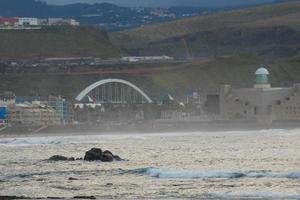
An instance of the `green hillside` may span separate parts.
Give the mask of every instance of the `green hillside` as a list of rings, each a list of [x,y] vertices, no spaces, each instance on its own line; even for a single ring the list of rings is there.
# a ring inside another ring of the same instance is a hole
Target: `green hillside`
[[[108,38],[107,33],[92,28],[66,27],[50,27],[39,30],[0,30],[0,59],[20,59],[24,58],[28,59],[33,58],[56,57],[88,56],[105,57],[114,57],[119,55],[119,52],[112,45]]]
[[[242,57],[238,56],[229,58],[220,58],[205,64],[199,64],[196,60],[191,64],[186,64],[185,69],[181,69],[165,71],[161,71],[157,73],[139,74],[84,74],[71,74],[67,75],[49,74],[25,74],[21,73],[11,74],[0,74],[0,91],[13,91],[19,96],[47,96],[51,94],[56,95],[60,94],[71,99],[77,96],[79,92],[94,82],[107,78],[119,78],[127,80],[135,84],[145,91],[150,96],[154,99],[158,99],[163,95],[169,93],[182,100],[186,100],[186,95],[192,91],[199,91],[203,94],[217,92],[221,84],[230,84],[236,87],[252,87],[254,83],[254,73],[261,63],[266,63],[271,75],[272,86],[290,86],[294,83],[300,83],[300,66],[299,68],[300,59],[278,60],[265,62],[261,60],[249,57]]]
[[[217,92],[221,84],[230,84],[236,87],[252,87],[254,82],[254,73],[259,64],[266,64],[271,74],[272,86],[290,86],[294,83],[300,83],[300,2],[294,2],[254,8],[222,13],[148,26],[136,29],[115,33],[109,33],[109,39],[105,33],[89,28],[54,30],[25,31],[29,34],[20,33],[16,31],[1,31],[0,38],[7,37],[0,41],[0,57],[14,57],[65,56],[94,56],[107,57],[118,56],[120,50],[122,54],[127,53],[133,55],[167,55],[185,59],[189,53],[192,62],[183,64],[182,68],[174,70],[160,71],[154,73],[110,74],[72,74],[68,75],[48,74],[43,75],[25,74],[0,74],[0,91],[9,90],[14,91],[18,95],[38,95],[45,96],[49,94],[61,94],[70,98],[74,97],[84,88],[95,81],[110,77],[126,79],[134,83],[144,90],[155,99],[166,93],[170,93],[175,97],[184,100],[189,91],[199,91],[204,94]],[[162,64],[157,63],[150,67],[162,67]],[[142,67],[137,62],[131,67]],[[173,67],[173,64],[163,64],[166,66]],[[203,60],[210,60],[204,63]]]
[[[177,57],[186,57],[186,45],[192,56],[196,57],[211,56],[219,56],[246,53],[255,53],[278,56],[283,50],[287,55],[282,56],[290,56],[297,55],[299,51],[300,37],[300,2],[294,2],[292,3],[285,3],[239,10],[204,16],[197,17],[165,23],[147,26],[140,28],[111,34],[112,39],[116,45],[120,46],[123,50],[133,54],[151,55],[156,54],[165,54]]]
[[[178,97],[182,97],[192,90],[199,90],[205,93],[210,93],[217,92],[220,84],[231,84],[236,87],[252,87],[254,82],[253,75],[259,64],[266,64],[271,73],[272,81],[273,86],[289,86],[296,82],[300,83],[300,1],[296,2],[277,4],[215,14],[204,16],[194,17],[187,19],[147,26],[139,28],[111,34],[110,36],[114,44],[118,45],[122,50],[134,55],[160,55],[164,54],[178,58],[191,58],[194,64],[188,65],[184,70],[154,74],[148,77],[152,81]],[[211,62],[204,64],[197,61],[202,58],[209,58]]]

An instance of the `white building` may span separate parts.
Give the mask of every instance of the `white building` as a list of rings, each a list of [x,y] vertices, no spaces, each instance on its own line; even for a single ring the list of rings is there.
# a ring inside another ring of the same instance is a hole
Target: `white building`
[[[22,26],[25,25],[30,25],[34,26],[38,25],[38,19],[36,18],[18,18],[18,24]]]
[[[57,25],[68,24],[74,26],[79,26],[80,24],[79,22],[74,19],[70,19],[56,18],[49,18],[48,21],[48,25]]]
[[[159,61],[172,60],[175,58],[167,56],[163,55],[165,56],[137,56],[123,57],[122,56],[121,61],[129,62],[133,62],[150,61]]]
[[[70,25],[75,26],[80,26],[80,22],[77,21],[73,19],[64,19],[64,22]]]
[[[269,80],[269,71],[262,67],[255,72],[255,84],[253,88],[234,88],[229,85],[222,86],[220,93],[220,112],[223,119],[230,120],[253,120],[263,124],[269,124],[275,121],[300,121],[300,84],[296,84],[292,87],[271,87]]]

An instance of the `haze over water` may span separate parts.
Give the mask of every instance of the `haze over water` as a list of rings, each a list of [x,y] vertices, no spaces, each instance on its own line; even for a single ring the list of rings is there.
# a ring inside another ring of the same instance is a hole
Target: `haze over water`
[[[133,135],[125,134],[74,136],[7,138],[0,139],[0,195],[12,195],[30,197],[57,197],[68,198],[76,196],[94,196],[100,199],[114,198],[119,199],[140,199],[197,198],[228,199],[244,197],[258,197],[272,199],[300,199],[300,129],[295,130],[273,130],[251,131],[221,132],[170,133],[164,134],[137,134]],[[69,162],[49,162],[44,160],[55,154],[67,156],[84,157],[84,152],[93,147],[98,147],[110,150],[128,161],[108,163],[79,161]]]

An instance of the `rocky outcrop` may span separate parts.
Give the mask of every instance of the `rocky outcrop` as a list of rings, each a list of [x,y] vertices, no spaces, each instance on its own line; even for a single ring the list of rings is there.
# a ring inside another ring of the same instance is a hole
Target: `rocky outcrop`
[[[75,158],[74,157],[70,157],[70,158],[63,156],[59,155],[55,155],[51,157],[47,160],[50,161],[75,161]]]
[[[67,157],[59,155],[55,155],[46,160],[49,161],[73,161],[77,160],[94,161],[111,162],[116,161],[120,161],[124,160],[117,155],[115,155],[111,152],[107,150],[103,151],[99,148],[93,148],[91,149],[85,153],[84,159],[81,158]]]
[[[86,152],[84,158],[84,160],[89,161],[101,160],[102,156],[102,150],[99,148],[92,148],[92,149]]]
[[[89,161],[100,161],[105,162],[120,161],[122,160],[119,156],[115,155],[111,152],[107,150],[102,152],[103,151],[99,148],[92,148],[91,150],[87,151],[85,155],[84,160]]]

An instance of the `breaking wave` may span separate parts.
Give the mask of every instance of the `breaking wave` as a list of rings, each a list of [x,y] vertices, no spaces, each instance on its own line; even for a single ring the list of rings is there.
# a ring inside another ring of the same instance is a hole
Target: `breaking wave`
[[[289,193],[271,192],[256,192],[254,193],[212,193],[204,195],[208,198],[205,199],[222,199],[226,200],[233,199],[256,199],[275,200],[273,199],[280,200],[299,200],[300,198],[300,194],[296,193]]]
[[[285,130],[283,129],[269,129],[267,130],[263,130],[255,131],[251,130],[243,131],[233,131],[211,132],[198,132],[200,131],[192,132],[177,132],[155,133],[137,133],[133,134],[127,133],[119,133],[105,134],[97,135],[97,133],[91,133],[88,135],[77,135],[55,136],[22,137],[8,138],[0,138],[0,145],[11,145],[15,146],[28,145],[35,145],[56,144],[61,144],[84,143],[95,143],[104,142],[108,140],[117,140],[132,139],[136,139],[143,140],[153,136],[168,137],[196,136],[207,135],[219,135],[221,134],[226,135],[239,134],[237,135],[243,134],[247,135],[248,134],[260,134],[262,133],[276,135],[289,135],[300,134],[300,129]]]
[[[135,171],[138,173],[143,173],[151,177],[160,178],[174,178],[181,179],[179,178],[186,179],[214,179],[221,178],[225,179],[248,178],[281,178],[296,179],[300,179],[300,172],[282,173],[277,173],[269,171],[248,171],[244,172],[238,171],[207,171],[185,170],[171,170],[155,168],[145,168],[143,169],[139,169]]]
[[[43,145],[64,144],[77,144],[92,143],[90,144],[99,143],[105,143],[105,141],[114,140],[128,139],[132,138],[137,139],[143,139],[143,137],[141,136],[119,135],[87,135],[85,136],[62,136],[40,137],[34,137],[6,138],[0,139],[0,145],[22,146],[27,145]]]

